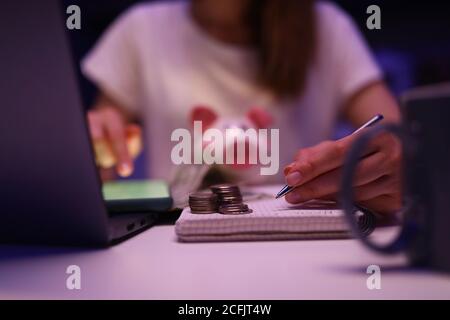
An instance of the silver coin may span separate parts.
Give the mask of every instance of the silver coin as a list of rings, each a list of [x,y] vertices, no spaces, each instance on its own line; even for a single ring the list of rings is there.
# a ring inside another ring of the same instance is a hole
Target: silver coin
[[[226,209],[230,209],[237,208],[241,209],[243,208],[245,209],[249,207],[245,204],[241,203],[238,204],[221,204],[220,207]]]
[[[237,185],[229,184],[222,184],[218,185],[215,185],[210,188],[212,192],[206,191],[198,192],[194,193],[189,196],[189,205],[193,214],[211,214],[217,212],[226,215],[238,215],[247,214],[253,212],[247,205],[243,203],[243,198],[239,188]]]
[[[209,191],[204,192],[198,192],[190,194],[189,199],[189,205],[191,209],[191,213],[196,214],[211,214],[217,212],[218,208],[218,199],[217,195]]]
[[[221,184],[213,185],[210,187],[212,190],[216,189],[220,190],[234,188],[240,188],[236,185],[232,184],[228,184],[224,183],[226,184]]]
[[[237,185],[229,184],[223,184],[219,185],[215,185],[211,187],[211,190],[217,195],[219,208],[218,209],[219,213],[229,215],[234,215],[247,214],[252,212],[247,205],[243,203],[243,198],[240,189]]]
[[[199,211],[191,210],[191,214],[213,214],[217,212],[215,211]]]
[[[217,199],[217,195],[211,192],[195,192],[197,193],[190,194],[189,197],[190,199],[195,200],[210,200]]]
[[[234,212],[219,210],[219,213],[225,215],[240,215],[249,214],[253,212],[251,209],[247,209],[249,210],[239,211],[232,211]]]
[[[241,212],[245,212],[251,210],[248,208],[237,208],[229,209],[223,208],[219,208],[219,212],[237,213]]]

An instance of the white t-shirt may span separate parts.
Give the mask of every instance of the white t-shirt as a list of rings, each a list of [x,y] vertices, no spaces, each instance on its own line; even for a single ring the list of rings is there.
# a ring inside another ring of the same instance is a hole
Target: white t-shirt
[[[330,139],[344,101],[371,82],[381,79],[382,75],[357,28],[349,16],[332,3],[318,2],[316,9],[318,16],[318,46],[314,63],[310,70],[305,90],[298,98],[288,102],[278,101],[253,82],[257,67],[255,52],[251,49],[225,44],[212,38],[196,25],[190,16],[188,1],[137,5],[122,15],[108,30],[83,62],[82,67],[83,73],[109,95],[131,111],[141,114],[145,127],[145,142],[148,155],[148,174],[154,178],[168,178],[173,167],[170,155],[174,144],[171,140],[171,133],[178,128],[190,128],[190,113],[193,107],[199,105],[208,105],[220,116],[244,116],[250,107],[257,106],[267,109],[275,118],[274,128],[280,128],[280,174],[268,180],[282,182],[282,167],[292,162],[297,149]]]

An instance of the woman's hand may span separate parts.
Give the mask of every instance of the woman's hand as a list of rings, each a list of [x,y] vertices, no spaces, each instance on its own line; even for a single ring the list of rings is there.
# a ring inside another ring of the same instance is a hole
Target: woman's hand
[[[88,113],[88,120],[90,132],[93,141],[97,164],[104,169],[115,167],[119,176],[126,177],[131,175],[134,169],[133,159],[138,156],[142,149],[142,134],[141,129],[138,125],[132,124],[127,124],[124,116],[117,108],[104,106]]]
[[[355,201],[363,206],[380,213],[391,213],[401,208],[401,159],[402,155],[400,143],[396,137],[388,133],[383,133],[372,140],[366,150],[365,156],[360,161],[355,171],[353,183]],[[286,167],[284,172],[287,184],[291,186],[296,186],[296,189],[286,196],[287,201],[294,204],[316,199],[337,200],[340,188],[342,168],[347,152],[358,135],[352,135],[337,141],[327,141],[312,147],[303,149],[298,152],[293,163]]]

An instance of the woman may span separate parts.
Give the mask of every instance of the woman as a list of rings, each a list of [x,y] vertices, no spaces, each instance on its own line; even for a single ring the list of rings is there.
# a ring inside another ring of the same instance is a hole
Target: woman
[[[333,4],[308,0],[229,0],[225,1],[205,0],[193,0],[189,2],[173,2],[138,5],[120,17],[109,29],[83,63],[83,71],[102,91],[93,111],[88,115],[93,140],[107,139],[118,160],[117,171],[124,177],[133,171],[132,159],[126,146],[126,133],[131,131],[140,132],[133,121],[138,118],[144,123],[149,155],[149,167],[152,177],[166,178],[173,165],[170,161],[170,136],[174,129],[187,127],[193,106],[208,105],[219,115],[243,116],[250,107],[258,105],[274,116],[274,127],[280,129],[280,162],[288,165],[284,171],[287,184],[299,187],[285,198],[288,202],[296,203],[315,198],[335,198],[339,185],[339,177],[345,154],[355,137],[350,137],[335,141],[328,141],[338,118],[344,117],[357,127],[377,113],[382,113],[387,121],[398,122],[400,117],[396,103],[383,82],[382,75],[351,19]],[[361,161],[354,182],[356,201],[378,212],[389,213],[400,206],[399,168],[401,151],[396,140],[386,133],[373,141],[368,157]]]

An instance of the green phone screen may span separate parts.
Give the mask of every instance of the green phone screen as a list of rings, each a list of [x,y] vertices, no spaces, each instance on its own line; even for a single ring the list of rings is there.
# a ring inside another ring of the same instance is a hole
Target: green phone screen
[[[128,181],[122,181],[110,182],[104,183],[103,188],[103,193],[105,200],[109,201],[122,200],[145,199],[166,198],[170,198],[170,194],[168,185],[165,181],[161,180],[132,180]]]

